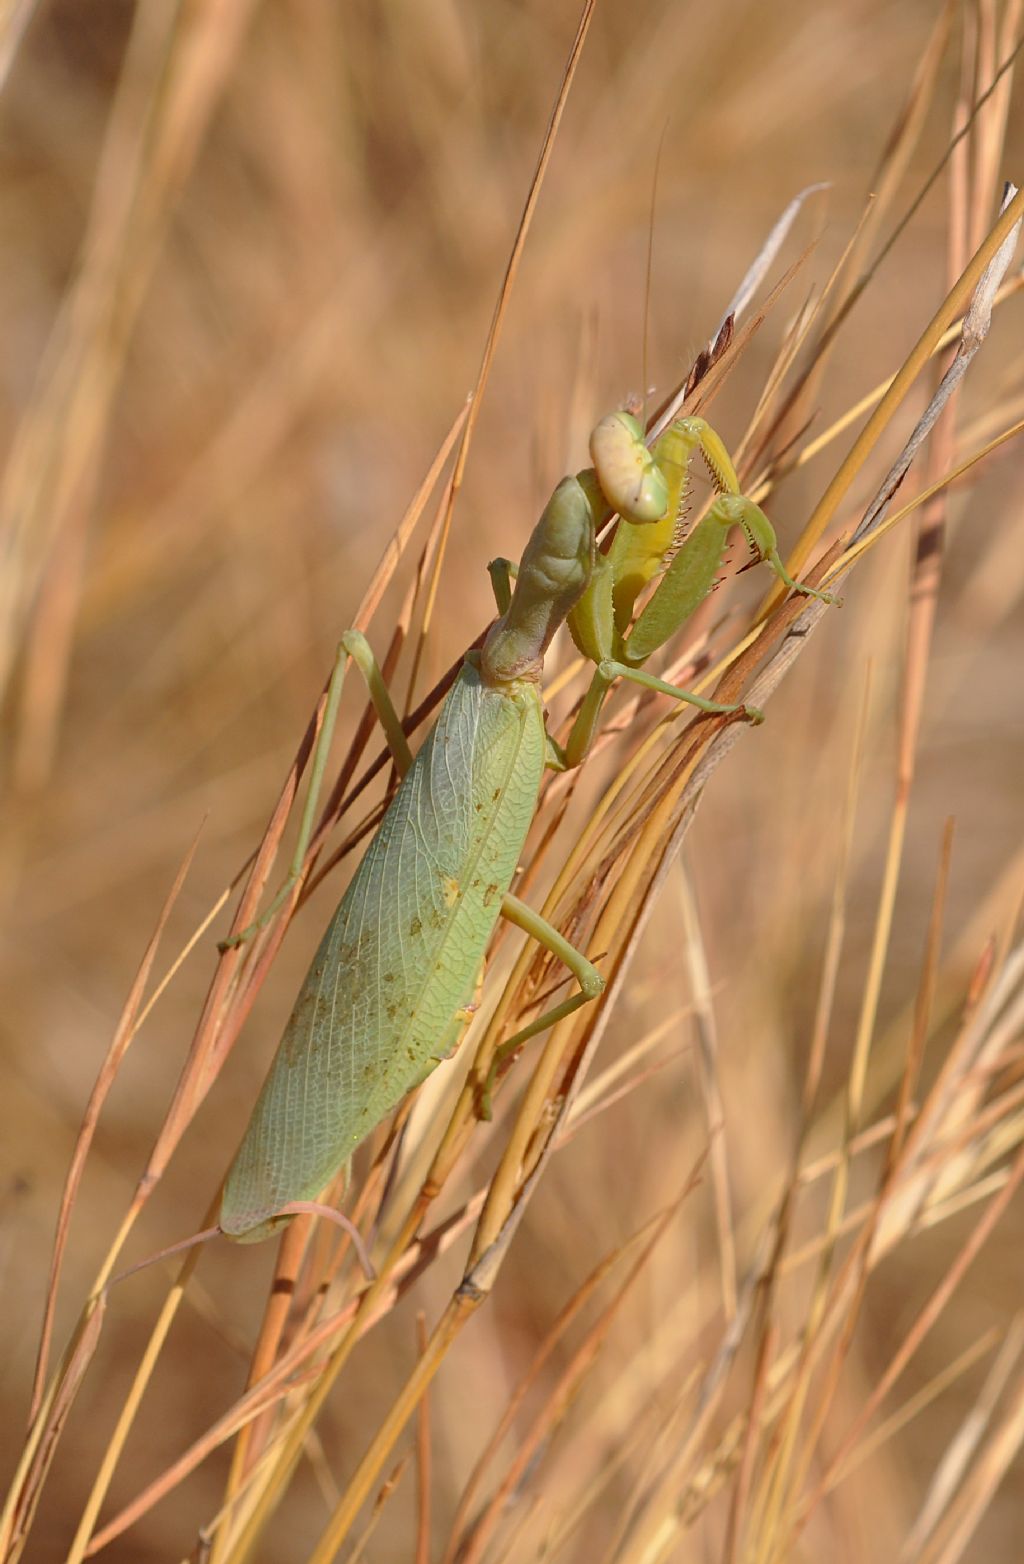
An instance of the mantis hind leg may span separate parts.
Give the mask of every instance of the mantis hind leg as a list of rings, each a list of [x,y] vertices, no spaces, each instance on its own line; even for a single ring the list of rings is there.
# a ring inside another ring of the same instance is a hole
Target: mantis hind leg
[[[301,879],[306,857],[315,826],[319,799],[334,732],[349,659],[355,663],[366,683],[369,695],[400,775],[404,775],[412,763],[412,754],[399,716],[388,691],[380,668],[365,636],[359,630],[348,630],[340,639],[332,672],[328,685],[323,719],[313,752],[309,783],[298,836],[286,881],[257,919],[219,943],[219,949],[224,950],[246,943],[267,923],[292,894]]]
[[[490,1098],[498,1067],[531,1038],[546,1030],[599,996],[606,985],[597,967],[543,917],[511,893],[506,893],[502,900],[501,913],[507,920],[527,933],[565,965],[579,984],[579,992],[546,1011],[515,1033],[496,1049],[481,1091],[481,1116],[490,1118]]]

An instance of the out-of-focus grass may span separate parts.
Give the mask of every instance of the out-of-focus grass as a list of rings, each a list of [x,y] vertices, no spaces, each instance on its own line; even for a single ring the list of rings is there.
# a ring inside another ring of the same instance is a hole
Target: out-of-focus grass
[[[93,1078],[178,862],[205,816],[198,853],[160,950],[176,952],[256,842],[332,655],[385,543],[472,385],[507,253],[577,17],[570,4],[210,4],[182,17],[158,2],[131,7],[38,4],[0,96],[8,159],[2,415],[9,458],[0,503],[7,734],[2,865],[8,917],[4,954],[5,1446],[18,1448],[61,1184]],[[583,461],[589,424],[642,383],[645,262],[657,160],[647,373],[661,392],[685,373],[782,206],[807,183],[833,184],[804,210],[785,256],[817,246],[714,403],[713,420],[730,441],[744,430],[786,328],[812,286],[819,290],[854,228],[936,20],[932,5],[621,5],[605,0],[588,38],[509,310],[466,474],[418,695],[481,628],[490,612],[484,561],[518,550],[555,479]],[[669,877],[603,1046],[604,1064],[665,1022],[671,1063],[576,1135],[550,1166],[491,1302],[456,1343],[431,1394],[432,1506],[440,1541],[477,1455],[552,1322],[593,1268],[674,1198],[709,1146],[694,1019],[695,928],[703,941],[723,1119],[710,1144],[725,1155],[739,1277],[750,1276],[793,1155],[859,712],[867,698],[842,950],[819,1101],[845,1090],[865,984],[893,793],[908,597],[909,528],[876,548],[770,707],[770,720],[716,773],[686,847],[687,881]],[[972,968],[992,936],[1003,955],[1021,885],[1021,467],[1010,445],[950,497],[948,548],[864,1124],[895,1105],[946,817],[957,818],[927,1084],[954,1036]],[[593,1557],[662,1463],[671,1471],[700,1380],[723,1337],[724,1306],[709,1164],[626,1297],[597,1362],[512,1508],[512,1557],[533,1557],[581,1505],[585,1520],[559,1557]],[[1019,1298],[1020,1203],[1013,1204],[886,1404],[889,1416],[980,1340],[978,1361],[831,1491],[807,1524],[806,1551],[839,1559],[896,1557],[954,1432],[977,1398]],[[270,1255],[223,1249],[204,1258],[103,1509],[107,1517],[181,1452],[241,1393]],[[148,1018],[104,1111],[72,1229],[55,1334],[65,1340],[163,1119],[214,964],[209,934]],[[333,881],[297,921],[230,1063],[148,1208],[137,1254],[194,1229],[229,1158],[334,893]],[[896,369],[948,286],[948,214],[971,210],[941,178],[865,293],[815,389],[813,435]],[[410,1299],[363,1342],[271,1534],[270,1557],[303,1559],[418,1351]],[[120,1289],[43,1497],[27,1558],[63,1557],[162,1293],[153,1274]],[[872,1282],[804,1492],[809,1494],[979,1215],[971,1207],[893,1246]],[[748,1344],[678,1506],[694,1527],[675,1538],[676,1558],[722,1550],[746,1437],[730,1422],[750,1406],[775,1415]],[[1016,13],[952,9],[952,36],[884,235],[947,147],[963,58],[989,60]],[[965,451],[1020,415],[1019,310],[1011,299],[968,378],[957,421]],[[223,1451],[105,1553],[130,1560],[180,1556],[221,1503]],[[850,441],[847,434],[775,488],[768,508],[791,544]],[[1018,1556],[1019,1467],[991,1499],[973,1543],[994,1561]],[[412,1556],[413,1480],[407,1471],[370,1547]],[[774,1301],[787,1351],[812,1305],[811,1268],[792,1268]],[[770,1459],[751,1456],[746,1558],[773,1557],[754,1520],[771,1511]],[[791,1250],[824,1231],[828,1184],[821,1178],[794,1208]],[[459,1246],[413,1292],[431,1322],[459,1277]],[[907,411],[848,507],[855,519],[914,421]],[[854,1166],[849,1206],[873,1195],[885,1143]],[[566,1372],[580,1339],[566,1337],[541,1372],[539,1398]],[[599,757],[582,786],[595,799],[612,773]],[[835,1112],[808,1155],[838,1145]],[[408,574],[381,606],[390,625]],[[1019,130],[1001,171],[1020,169]],[[1013,1089],[1012,1048],[998,1084]]]

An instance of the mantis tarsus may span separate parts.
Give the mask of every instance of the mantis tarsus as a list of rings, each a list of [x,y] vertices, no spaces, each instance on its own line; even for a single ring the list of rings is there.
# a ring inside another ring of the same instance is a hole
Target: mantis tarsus
[[[602,419],[591,436],[592,468],[561,480],[533,531],[512,586],[512,566],[501,560],[490,567],[499,613],[479,653],[469,653],[429,735],[414,758],[372,652],[358,631],[342,636],[314,758],[299,840],[288,881],[260,920],[228,942],[241,943],[288,897],[300,877],[348,660],[363,672],[402,780],[317,950],[224,1186],[219,1228],[239,1242],[262,1240],[323,1189],[372,1129],[454,1048],[491,934],[500,914],[531,935],[566,965],[580,990],[521,1028],[501,1046],[502,1057],[601,993],[604,982],[593,963],[509,891],[535,810],[545,766],[567,770],[586,757],[609,686],[620,677],[709,711],[762,719],[754,708],[710,702],[646,673],[640,666],[693,613],[715,583],[729,529],[737,525],[782,581],[798,592],[826,596],[792,580],[779,557],[774,531],[764,513],[743,494],[721,439],[700,418],[677,419],[648,451],[638,419],[621,411]],[[540,686],[544,655],[555,632],[565,620],[580,651],[594,664],[593,679],[562,750],[546,733]],[[675,555],[631,630],[635,600],[672,551],[692,456],[700,450],[719,493]],[[614,512],[621,523],[606,555],[596,549],[597,528]]]

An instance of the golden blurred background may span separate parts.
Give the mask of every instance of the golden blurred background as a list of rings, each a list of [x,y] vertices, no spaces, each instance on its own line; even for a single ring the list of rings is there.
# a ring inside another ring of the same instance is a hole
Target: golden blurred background
[[[491,314],[579,13],[574,0],[208,0],[43,0],[6,8],[2,49],[5,168],[3,326],[5,795],[3,830],[3,1442],[12,1461],[20,1443],[60,1190],[86,1101],[164,898],[197,830],[199,847],[155,964],[160,977],[257,841],[332,658],[387,540],[473,387]],[[727,442],[744,428],[791,314],[824,282],[855,229],[943,8],[930,2],[600,0],[572,89],[505,322],[460,497],[421,692],[480,630],[491,612],[485,561],[518,552],[553,482],[585,461],[586,430],[647,378],[660,397],[684,376],[786,202],[817,181],[774,272],[814,248],[713,409]],[[741,1273],[751,1264],[766,1196],[788,1158],[816,998],[854,731],[871,680],[839,997],[824,1071],[826,1099],[845,1081],[870,942],[894,783],[896,722],[907,611],[908,533],[898,528],[859,570],[757,734],[715,777],[686,850],[710,963]],[[1010,444],[950,504],[951,534],[879,1033],[884,1054],[914,1000],[944,820],[957,818],[945,937],[962,996],[974,963],[1020,891],[1024,546],[1020,457]],[[668,888],[605,1046],[610,1057],[658,1014],[679,1014],[676,1061],[561,1153],[519,1236],[516,1270],[441,1372],[434,1398],[435,1506],[448,1515],[482,1442],[550,1321],[590,1269],[678,1188],[703,1141],[685,973],[678,970],[682,891]],[[55,1332],[61,1345],[144,1165],[203,1002],[226,913],[181,966],[134,1044],[101,1119],[71,1234]],[[239,1394],[271,1256],[216,1245],[176,1332],[103,1514],[128,1499]],[[194,1230],[225,1168],[332,900],[327,886],[294,929],[238,1047],[149,1206],[135,1255]],[[940,177],[836,340],[814,427],[821,430],[896,369],[946,290],[948,184]],[[942,1455],[990,1365],[986,1359],[831,1493],[806,1557],[895,1559]],[[62,1558],[160,1295],[160,1274],[125,1283],[58,1455],[26,1558]],[[630,1301],[637,1398],[669,1393],[653,1366],[662,1332],[696,1341],[716,1284],[710,1208],[704,1189]],[[967,1209],[889,1258],[861,1320],[840,1403],[841,1424],[935,1286],[973,1218]],[[457,1256],[388,1319],[320,1427],[330,1464],[351,1465],[415,1351],[414,1308],[432,1310],[457,1278]],[[898,1404],[1021,1304],[1020,1204],[1012,1208],[899,1386]],[[219,1454],[100,1557],[137,1561],[184,1557],[220,1500],[225,1468]],[[964,41],[998,15],[984,7],[947,7],[952,35],[885,234],[947,148]],[[1020,308],[1011,300],[966,383],[965,419],[1020,391]],[[963,1557],[1019,1558],[1024,1484],[1014,1462]],[[848,434],[789,479],[770,505],[785,550],[845,450]],[[325,1497],[311,1469],[264,1556],[303,1560],[322,1525]],[[601,1410],[575,1409],[598,1446],[627,1443],[631,1404],[609,1366]],[[411,1559],[411,1486],[391,1503],[369,1551],[375,1559]],[[671,1557],[722,1557],[719,1524],[708,1519]],[[558,1556],[596,1558],[601,1521]],[[1021,122],[1011,114],[1005,173],[1021,168]],[[909,430],[889,437],[874,483]],[[604,1526],[626,1501],[611,1483]]]

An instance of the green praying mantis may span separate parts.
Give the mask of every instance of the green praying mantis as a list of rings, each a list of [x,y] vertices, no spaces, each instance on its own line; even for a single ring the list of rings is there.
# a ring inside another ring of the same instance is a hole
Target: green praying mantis
[[[240,944],[255,932],[296,887],[308,846],[346,668],[352,660],[363,674],[402,780],[316,952],[222,1192],[219,1227],[240,1243],[263,1240],[324,1189],[371,1130],[455,1048],[492,931],[501,915],[549,949],[574,976],[579,990],[524,1026],[502,1045],[502,1058],[600,994],[604,982],[594,963],[510,891],[538,800],[544,770],[579,766],[592,743],[608,688],[621,678],[713,713],[739,713],[758,723],[755,708],[715,703],[649,674],[641,666],[694,612],[717,580],[728,532],[736,526],[789,589],[831,601],[828,595],[792,579],[779,556],[774,530],[761,509],[742,494],[730,457],[716,433],[699,417],[678,418],[648,450],[638,418],[621,410],[600,421],[590,437],[592,467],[559,482],[529,540],[517,572],[504,560],[490,566],[499,615],[478,653],[469,652],[427,739],[414,757],[369,645],[358,631],[341,636],[291,873],[263,917],[227,943]],[[565,622],[580,652],[594,665],[592,679],[563,749],[547,734],[540,685],[545,653],[557,629]],[[718,493],[686,540],[676,546],[691,459],[700,451]],[[615,512],[621,520],[606,554],[597,547],[597,530]],[[661,579],[634,623],[636,598],[661,570]]]

